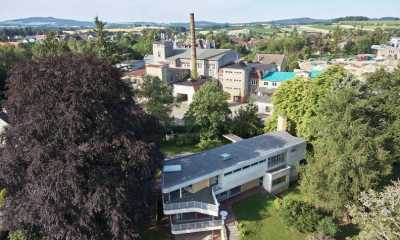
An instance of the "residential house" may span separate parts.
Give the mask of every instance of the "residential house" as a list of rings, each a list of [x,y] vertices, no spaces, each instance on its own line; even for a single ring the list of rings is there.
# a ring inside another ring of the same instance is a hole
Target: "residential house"
[[[170,219],[172,234],[185,234],[209,231],[224,231],[224,218],[220,213],[220,203],[254,188],[261,187],[272,193],[278,193],[288,188],[290,182],[297,180],[299,165],[305,157],[306,147],[306,142],[302,139],[292,136],[286,132],[281,131],[267,134],[243,140],[207,151],[187,156],[178,157],[164,162],[162,177],[162,187],[163,211]]]
[[[280,71],[285,71],[286,69],[287,61],[285,55],[281,54],[264,54],[259,53],[255,55],[257,56],[256,57],[255,61],[260,63],[268,65],[272,64],[276,65],[277,70]]]

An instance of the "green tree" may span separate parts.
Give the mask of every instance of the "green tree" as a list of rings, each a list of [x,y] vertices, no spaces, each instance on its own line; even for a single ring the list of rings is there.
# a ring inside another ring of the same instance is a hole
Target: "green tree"
[[[316,111],[320,103],[320,102],[331,89],[333,84],[343,81],[352,81],[349,77],[349,73],[341,67],[331,67],[315,79],[297,78],[286,82],[279,87],[273,96],[274,116],[266,122],[266,131],[274,131],[276,128],[276,121],[277,115],[285,115],[288,119],[289,132],[293,134],[304,138],[311,141],[313,138],[311,131],[311,119],[316,116]]]
[[[54,32],[50,32],[46,37],[46,39],[42,42],[35,43],[35,44],[32,48],[32,53],[34,58],[40,58],[52,56],[57,56],[70,52],[67,42],[58,39],[56,33]]]
[[[137,91],[138,97],[144,100],[142,104],[147,113],[158,118],[166,127],[170,122],[170,114],[173,106],[174,98],[172,92],[172,87],[165,82],[161,80],[157,77],[145,76]]]
[[[362,193],[355,203],[347,206],[349,212],[353,222],[361,227],[362,232],[358,235],[360,240],[385,239],[400,239],[400,224],[399,226],[400,218],[400,182],[398,181],[385,188],[383,192],[378,192],[371,190]]]
[[[400,162],[400,98],[397,96],[400,91],[400,68],[396,68],[392,73],[381,69],[370,75],[368,77],[361,89],[362,102],[360,103],[362,108],[359,114],[363,116],[371,129],[373,129],[380,138],[383,139],[385,148],[390,153],[389,156],[393,162]]]
[[[383,139],[376,135],[376,132],[368,126],[364,119],[360,117],[359,94],[354,86],[344,86],[338,87],[333,90],[321,100],[316,116],[313,120],[311,125],[315,136],[313,143],[313,154],[308,160],[308,165],[303,173],[301,183],[301,189],[306,196],[318,205],[332,211],[337,215],[343,214],[345,206],[348,202],[354,202],[359,196],[361,192],[377,186],[380,179],[390,173],[391,163],[384,145]]]
[[[152,53],[152,50],[153,42],[156,40],[157,32],[158,31],[152,30],[148,31],[144,31],[142,36],[138,39],[137,43],[133,45],[133,50],[139,53],[142,57],[144,56]]]
[[[22,230],[29,240],[37,232],[45,239],[67,239],[75,240],[104,239],[136,239],[135,234],[140,231],[151,215],[149,211],[152,181],[161,162],[162,156],[158,147],[161,135],[157,120],[143,112],[133,101],[131,90],[121,79],[120,72],[108,63],[93,56],[80,56],[66,55],[25,62],[14,68],[10,75],[9,82],[8,98],[5,104],[9,117],[10,124],[2,138],[5,143],[0,152],[0,182],[7,190],[6,206],[4,218],[5,228],[13,231]]]
[[[202,142],[207,141],[212,141],[219,140],[221,136],[225,131],[227,127],[227,122],[231,113],[227,100],[228,98],[227,94],[222,91],[218,85],[214,82],[207,82],[196,92],[193,98],[193,102],[191,103],[188,111],[185,116],[187,122],[192,124],[200,129],[200,138]]]
[[[251,103],[245,106],[245,108],[241,107],[234,115],[233,120],[232,118],[231,129],[232,133],[233,133],[243,138],[247,138],[256,136],[262,133],[263,124],[258,116],[258,112],[257,108],[258,107]]]
[[[106,23],[101,21],[96,15],[94,22],[95,23],[95,27],[94,31],[96,35],[96,37],[95,48],[98,56],[100,57],[107,58],[109,55],[108,43],[106,37],[105,27]]]

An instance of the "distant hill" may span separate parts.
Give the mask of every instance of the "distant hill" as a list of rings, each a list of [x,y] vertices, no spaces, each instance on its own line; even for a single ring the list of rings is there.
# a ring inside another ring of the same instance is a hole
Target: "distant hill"
[[[374,18],[370,18],[363,16],[348,16],[344,17],[332,19],[332,22],[352,21],[387,21],[393,21],[400,20],[400,18],[394,17],[390,17]]]
[[[322,23],[330,23],[342,21],[368,21],[376,20],[387,21],[400,20],[396,17],[385,17],[376,19],[360,16],[348,16],[346,17],[331,19],[296,18],[279,20],[245,23],[236,24],[224,23],[220,23],[208,21],[196,21],[196,27],[201,28],[222,27],[232,25],[236,26],[241,25],[271,24],[278,25],[302,25]],[[51,17],[31,17],[27,18],[10,20],[0,22],[0,28],[38,27],[47,28],[80,28],[78,29],[87,28],[94,28],[94,23],[90,21],[80,21],[68,19],[63,19]],[[180,27],[189,28],[189,22],[158,23],[156,22],[142,22],[138,21],[135,22],[107,23],[106,27],[113,28],[126,28],[136,26],[148,26],[171,27]]]
[[[51,17],[31,17],[29,18],[17,19],[0,22],[0,27],[46,27],[67,28],[71,28],[75,27],[78,28],[93,27],[94,23],[86,21],[81,21],[66,19],[62,19]]]
[[[300,25],[313,24],[327,22],[330,20],[317,19],[309,18],[294,18],[292,19],[285,19],[281,20],[269,21],[268,23],[272,24],[283,25]]]
[[[65,28],[90,28],[94,27],[93,22],[85,21],[80,21],[68,19],[63,19],[51,17],[32,17],[28,18],[18,19],[4,21],[0,22],[0,27],[37,27],[42,27]],[[174,27],[182,27],[189,28],[189,22],[164,23],[148,22],[123,22],[121,23],[107,23],[107,27],[120,27],[122,28],[126,27],[139,26],[151,26]],[[196,27],[203,28],[217,26],[221,26],[225,24],[207,21],[196,21]]]

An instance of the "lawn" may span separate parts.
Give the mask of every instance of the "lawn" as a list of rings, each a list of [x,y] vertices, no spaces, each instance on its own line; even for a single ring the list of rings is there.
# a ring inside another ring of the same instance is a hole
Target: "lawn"
[[[245,238],[245,240],[277,240],[281,239],[290,240],[302,240],[307,239],[308,234],[301,233],[293,229],[288,228],[282,221],[277,210],[273,206],[274,197],[272,195],[264,193],[259,193],[233,205],[233,210],[238,221],[244,225],[244,227],[249,233]],[[353,237],[359,234],[359,229],[355,226],[350,224],[348,225],[340,225],[339,230],[335,238],[339,240],[344,240],[348,237]],[[304,197],[297,186],[293,186],[279,196],[283,198],[289,198],[304,201]]]
[[[196,153],[201,151],[197,146],[192,144],[182,145],[178,145],[174,142],[164,142],[161,146],[161,151],[168,156],[172,156],[185,153]]]
[[[306,239],[307,235],[291,229],[287,228],[281,219],[276,209],[274,209],[273,204],[274,197],[268,194],[262,193],[258,193],[240,202],[233,205],[233,209],[236,217],[248,232],[248,235],[244,236],[246,240],[283,240],[281,239],[290,240],[302,240]]]

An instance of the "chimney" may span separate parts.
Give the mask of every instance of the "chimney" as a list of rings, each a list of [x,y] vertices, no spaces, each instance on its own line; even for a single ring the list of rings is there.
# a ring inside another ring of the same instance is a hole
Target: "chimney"
[[[277,131],[287,131],[287,117],[280,115],[279,114],[277,121]]]
[[[190,16],[190,24],[191,42],[191,75],[192,81],[194,81],[198,78],[197,65],[196,43],[195,22],[194,17],[194,13],[191,13]]]

